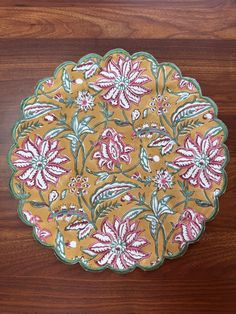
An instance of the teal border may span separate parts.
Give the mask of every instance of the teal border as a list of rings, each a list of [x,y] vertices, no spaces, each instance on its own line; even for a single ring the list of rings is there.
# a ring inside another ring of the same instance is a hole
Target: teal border
[[[17,170],[11,162],[11,157],[13,150],[17,147],[16,136],[16,130],[19,124],[25,121],[23,117],[23,109],[28,100],[38,95],[41,84],[53,77],[48,77],[37,82],[33,95],[22,100],[20,105],[22,117],[17,121],[12,130],[13,143],[8,152],[7,161],[12,171],[9,183],[9,187],[12,194],[19,202],[17,210],[18,211],[18,215],[23,222],[33,228],[33,235],[36,241],[42,245],[53,249],[56,256],[59,260],[67,264],[74,264],[79,263],[81,267],[88,271],[94,272],[98,272],[109,269],[117,273],[124,274],[131,272],[136,268],[139,268],[146,271],[157,269],[162,265],[165,259],[172,259],[185,255],[189,245],[198,241],[201,237],[205,230],[205,223],[201,232],[196,240],[186,244],[183,250],[172,256],[163,257],[159,263],[153,266],[148,267],[144,267],[136,263],[134,266],[129,268],[124,271],[114,269],[108,265],[100,268],[91,268],[81,261],[79,258],[73,261],[58,256],[54,246],[48,245],[40,241],[35,232],[35,226],[27,221],[22,214],[22,208],[24,204],[24,199],[20,198],[13,188],[13,178]],[[214,101],[208,97],[204,97],[199,84],[195,79],[187,77],[183,77],[179,68],[174,63],[164,62],[159,64],[155,58],[149,53],[141,51],[135,53],[131,56],[127,51],[117,48],[106,53],[103,57],[97,54],[92,53],[84,56],[76,63],[71,61],[67,61],[58,66],[54,72],[53,78],[56,78],[60,69],[68,65],[79,65],[86,60],[90,58],[95,58],[100,62],[115,53],[119,53],[134,59],[141,56],[154,62],[157,67],[161,65],[167,65],[172,67],[180,74],[181,78],[185,79],[193,83],[202,98],[209,102],[212,106],[216,117],[218,114],[218,108]],[[215,199],[215,209],[213,214],[206,222],[213,220],[219,211],[219,198],[226,190],[228,180],[225,169],[223,169],[223,186],[220,192]],[[214,117],[214,120],[218,125],[222,127],[224,135],[222,144],[226,158],[223,168],[225,167],[229,160],[229,152],[227,146],[223,143],[227,140],[228,134],[228,130],[225,124],[220,119]]]

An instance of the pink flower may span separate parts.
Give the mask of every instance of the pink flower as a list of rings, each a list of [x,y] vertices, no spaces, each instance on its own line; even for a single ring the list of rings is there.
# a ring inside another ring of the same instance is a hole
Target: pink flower
[[[126,145],[123,141],[124,136],[116,131],[116,130],[112,128],[108,128],[103,131],[101,139],[101,140],[95,144],[100,146],[100,151],[96,151],[93,155],[92,158],[97,159],[99,159],[98,164],[101,169],[104,165],[106,166],[108,170],[110,170],[114,169],[114,164],[118,164],[122,162],[129,163],[131,162],[131,158],[128,154],[135,150],[132,146],[128,145]]]
[[[106,89],[106,91],[103,95],[104,99],[110,102],[111,105],[115,106],[119,106],[123,109],[129,109],[132,103],[139,104],[142,96],[150,92],[150,89],[143,87],[143,85],[151,80],[148,76],[141,76],[144,70],[140,68],[140,61],[133,61],[128,57],[124,58],[120,56],[117,61],[110,59],[106,67],[100,72],[101,78],[96,81],[95,84],[98,88]]]
[[[133,195],[131,193],[127,192],[124,196],[121,197],[121,201],[123,202],[127,202],[127,204],[131,203],[134,199]]]
[[[132,179],[139,180],[141,177],[141,173],[139,172],[135,172],[131,177]]]
[[[35,230],[35,232],[37,236],[39,239],[40,240],[43,242],[44,242],[47,240],[45,239],[52,235],[50,231],[46,229],[42,229],[39,225],[36,225]]]
[[[27,220],[28,221],[33,224],[36,225],[37,223],[42,221],[40,217],[36,215],[36,216],[31,213],[30,211],[26,210],[25,211],[24,209],[23,214]]]
[[[138,262],[148,257],[150,254],[143,252],[142,249],[145,246],[150,243],[146,239],[140,237],[142,230],[138,230],[138,222],[132,222],[128,219],[123,221],[119,218],[115,217],[112,225],[105,219],[102,224],[101,230],[91,236],[99,241],[89,247],[89,251],[93,254],[99,255],[99,258],[96,263],[100,266],[104,266],[108,265],[115,269],[123,270],[133,266]]]
[[[202,230],[205,217],[203,214],[196,212],[192,209],[188,208],[183,210],[184,211],[180,218],[180,219],[177,225],[175,226],[179,231],[175,236],[173,240],[174,243],[179,243],[180,247],[181,248],[185,246],[187,242],[191,242],[196,240],[199,236]]]
[[[173,181],[172,176],[168,171],[164,169],[160,169],[159,171],[156,171],[156,175],[153,180],[155,184],[159,190],[163,189],[165,192],[167,188],[172,188],[173,184]]]
[[[60,102],[63,98],[62,94],[61,93],[57,93],[54,97],[54,99]]]
[[[55,115],[51,114],[49,114],[45,116],[44,119],[46,121],[50,124],[51,123],[57,119]]]
[[[186,170],[181,176],[184,180],[188,180],[193,186],[199,186],[205,189],[211,188],[213,182],[220,183],[222,176],[222,169],[225,159],[223,152],[223,148],[220,143],[220,138],[213,139],[209,136],[205,138],[198,134],[196,137],[195,141],[188,136],[185,140],[184,147],[178,148],[177,151],[182,157],[177,157],[174,161],[175,165]]]
[[[163,115],[163,113],[167,113],[168,112],[168,108],[172,106],[171,105],[168,101],[168,98],[163,96],[159,94],[158,95],[157,97],[153,97],[152,100],[149,105],[151,106],[150,110],[152,111],[150,112],[155,112],[159,115]]]
[[[22,171],[18,178],[21,181],[25,182],[28,187],[35,187],[39,189],[44,190],[48,189],[48,183],[56,184],[58,182],[58,178],[69,171],[61,167],[61,165],[69,160],[69,158],[65,156],[59,154],[62,149],[58,149],[58,141],[51,141],[48,139],[43,139],[39,136],[36,136],[34,143],[30,138],[26,139],[21,148],[17,149],[14,154],[19,158],[13,162],[14,165],[17,169]]]
[[[181,78],[180,74],[178,72],[174,72],[173,76],[173,80],[174,79],[179,81],[179,85],[180,89],[181,89],[187,88],[189,90],[193,90],[194,88],[194,87],[193,83],[188,80],[182,79]]]
[[[52,87],[54,84],[54,80],[52,79],[47,79],[49,80],[45,80],[47,81],[45,82],[48,87]]]

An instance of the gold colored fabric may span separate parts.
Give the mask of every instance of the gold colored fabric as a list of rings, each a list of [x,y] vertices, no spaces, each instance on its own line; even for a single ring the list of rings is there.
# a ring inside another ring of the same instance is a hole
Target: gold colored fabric
[[[103,57],[93,54],[85,56],[78,63],[66,62],[56,70],[54,77],[41,80],[35,90],[34,95],[24,100],[22,104],[23,117],[16,125],[13,133],[14,143],[9,155],[9,161],[14,172],[11,182],[11,188],[14,194],[19,200],[19,214],[22,220],[33,227],[35,238],[42,244],[53,247],[58,257],[68,263],[79,263],[87,270],[100,270],[107,267],[115,271],[124,272],[130,271],[137,266],[143,269],[154,269],[161,265],[165,258],[173,258],[184,253],[189,243],[197,241],[203,231],[205,222],[213,218],[218,210],[218,197],[225,189],[226,181],[224,169],[227,159],[227,150],[223,143],[227,135],[227,131],[223,123],[217,119],[217,108],[212,100],[202,95],[198,83],[193,79],[182,77],[180,71],[175,65],[168,63],[159,63],[149,54],[140,52],[131,56],[123,50],[117,49],[108,53]]]

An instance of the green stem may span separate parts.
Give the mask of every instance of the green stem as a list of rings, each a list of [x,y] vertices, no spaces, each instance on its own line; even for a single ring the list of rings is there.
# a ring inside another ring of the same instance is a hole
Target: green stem
[[[204,193],[204,195],[206,199],[209,203],[212,207],[213,206],[212,202],[209,198],[207,194],[205,189],[203,189]]]
[[[95,229],[96,231],[97,229],[97,227],[95,223],[94,211],[95,209],[90,206],[87,201],[84,197],[82,193],[81,195],[81,198],[87,208],[90,210],[91,214],[91,218],[92,220],[90,221],[93,226]]]
[[[45,202],[45,204],[48,208],[48,209],[53,216],[53,209],[52,211],[50,203],[47,203],[44,198],[41,190],[39,190],[39,194],[40,198],[41,199],[44,204]],[[59,230],[59,224],[56,218],[55,220],[57,227],[58,232]]]

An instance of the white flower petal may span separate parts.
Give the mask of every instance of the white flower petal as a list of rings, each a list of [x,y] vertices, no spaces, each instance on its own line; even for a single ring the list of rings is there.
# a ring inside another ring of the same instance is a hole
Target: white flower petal
[[[56,175],[61,175],[66,173],[67,171],[64,169],[60,167],[56,166],[47,165],[46,169],[50,171],[52,173]]]
[[[34,168],[30,168],[28,169],[19,176],[19,177],[21,180],[32,179],[35,174],[36,174],[36,170]]]
[[[19,149],[19,150],[16,151],[16,154],[24,158],[28,159],[32,159],[33,155],[32,152]]]
[[[208,179],[205,175],[204,171],[201,171],[199,177],[200,181],[200,185],[204,188],[210,188],[211,184],[208,180]]]
[[[108,252],[99,260],[96,262],[101,266],[103,266],[107,265],[107,264],[109,260],[113,254],[110,250],[109,252]]]
[[[38,171],[37,175],[36,176],[36,186],[43,190],[46,190],[47,188],[47,183],[44,178],[42,174],[42,171]]]
[[[36,147],[33,142],[29,139],[29,140],[26,141],[25,145],[25,149],[33,154],[34,157],[38,157],[39,155],[38,149]]]
[[[130,106],[128,101],[125,95],[124,91],[122,91],[119,96],[119,103],[121,107],[125,109],[129,109]]]
[[[58,180],[57,177],[52,176],[46,169],[44,169],[42,170],[46,180],[54,184],[56,184]]]

